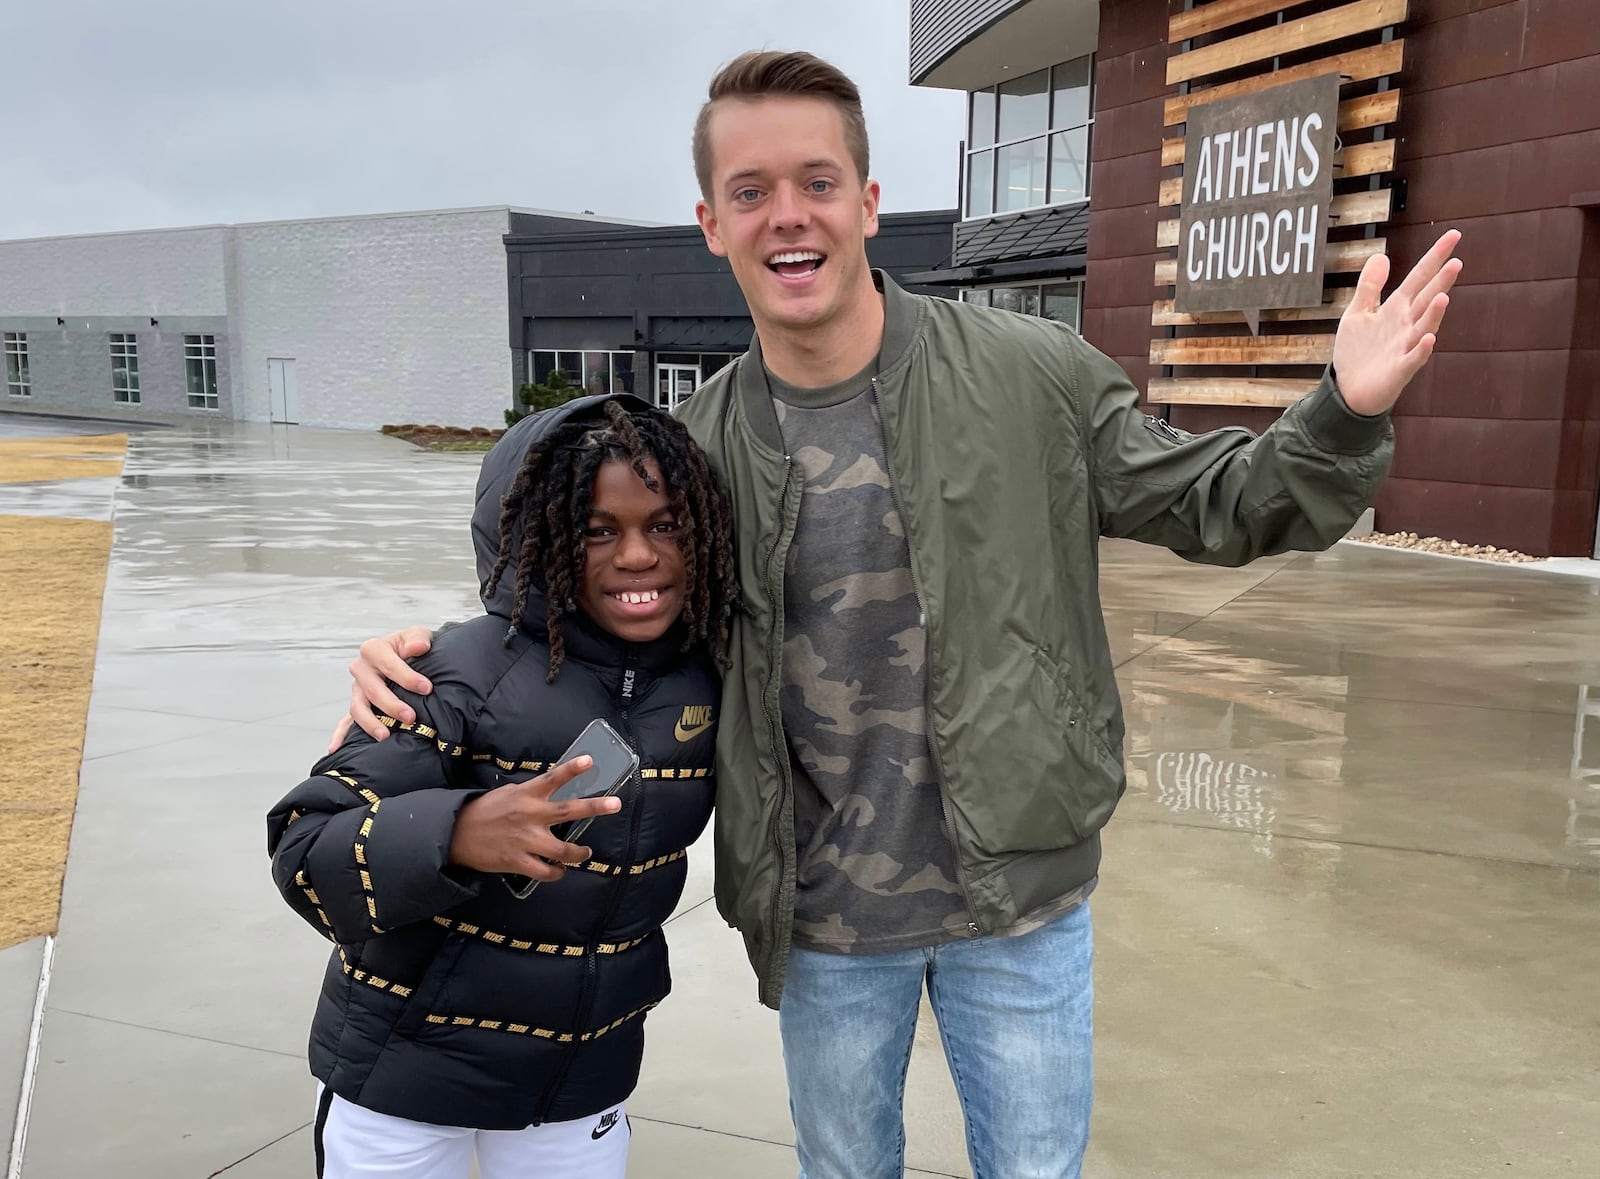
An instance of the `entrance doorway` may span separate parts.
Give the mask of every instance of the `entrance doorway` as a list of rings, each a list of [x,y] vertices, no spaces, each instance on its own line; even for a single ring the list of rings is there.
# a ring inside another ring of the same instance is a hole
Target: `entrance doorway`
[[[700,366],[696,365],[663,363],[657,365],[657,405],[669,410],[674,409],[694,392],[701,380]]]
[[[299,418],[297,388],[295,377],[295,360],[291,358],[269,358],[270,421],[279,424],[297,424]]]

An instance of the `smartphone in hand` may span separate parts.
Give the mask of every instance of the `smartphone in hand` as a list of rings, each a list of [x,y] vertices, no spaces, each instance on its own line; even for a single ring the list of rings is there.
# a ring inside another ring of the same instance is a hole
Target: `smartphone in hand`
[[[580,735],[563,754],[556,764],[564,764],[581,755],[588,755],[593,763],[590,768],[566,783],[550,796],[550,801],[605,797],[617,793],[639,768],[639,756],[605,720],[597,718],[588,724]],[[569,842],[575,842],[593,820],[592,816],[563,826],[568,829],[556,831],[559,837]]]
[[[591,721],[555,763],[564,764],[581,755],[588,755],[593,762],[590,768],[564,784],[550,796],[550,802],[615,795],[640,767],[638,755],[606,720],[597,718]],[[540,882],[522,876],[502,874],[502,880],[516,899],[527,899]],[[576,842],[593,820],[592,816],[552,828],[552,833],[567,842]]]

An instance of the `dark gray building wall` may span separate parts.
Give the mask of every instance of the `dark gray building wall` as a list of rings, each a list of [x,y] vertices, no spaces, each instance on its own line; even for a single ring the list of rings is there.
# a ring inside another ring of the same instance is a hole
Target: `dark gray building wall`
[[[510,345],[519,354],[517,383],[527,349],[581,349],[656,352],[739,352],[747,348],[754,327],[728,262],[710,253],[697,226],[574,234],[511,235],[507,237]],[[955,210],[883,215],[878,236],[868,241],[869,262],[896,278],[948,264]],[[948,289],[911,288],[948,296]]]
[[[522,212],[512,209],[509,215],[509,231],[512,236],[521,236],[537,234],[591,234],[613,232],[625,228],[637,228],[626,223],[586,217],[571,217],[545,213]]]
[[[148,317],[72,317],[63,327],[44,317],[0,318],[0,332],[26,332],[33,396],[26,398],[0,396],[0,410],[133,420],[152,418],[232,418],[231,378],[226,317],[165,317],[152,329]],[[216,340],[218,409],[212,411],[188,407],[185,362],[185,334],[211,334]],[[141,401],[135,405],[113,401],[109,333],[134,332],[137,337]]]

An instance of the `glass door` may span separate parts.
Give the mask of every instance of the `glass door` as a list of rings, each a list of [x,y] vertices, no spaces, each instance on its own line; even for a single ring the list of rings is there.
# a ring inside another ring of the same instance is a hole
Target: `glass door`
[[[701,380],[700,367],[696,365],[663,363],[657,366],[657,404],[669,410],[674,409],[694,392]]]

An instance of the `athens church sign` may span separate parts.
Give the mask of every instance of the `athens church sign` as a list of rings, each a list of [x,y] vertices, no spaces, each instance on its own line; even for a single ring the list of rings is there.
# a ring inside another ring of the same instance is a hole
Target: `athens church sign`
[[[1254,333],[1261,309],[1314,307],[1323,300],[1324,258],[1333,188],[1335,135],[1341,77],[1331,73],[1193,107],[1188,114],[1174,310],[1184,313],[1243,311]]]

